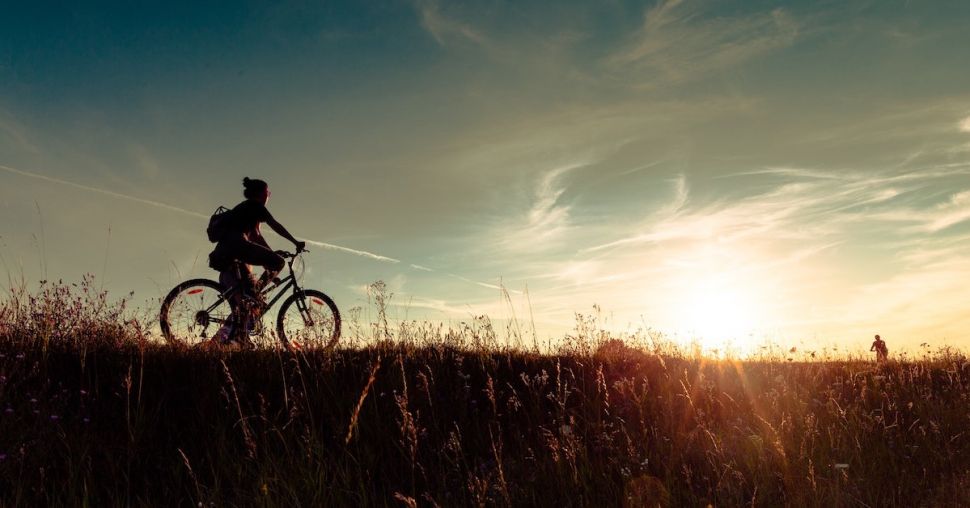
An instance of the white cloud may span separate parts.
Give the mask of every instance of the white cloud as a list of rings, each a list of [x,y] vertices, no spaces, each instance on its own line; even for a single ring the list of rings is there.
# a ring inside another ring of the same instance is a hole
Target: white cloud
[[[951,195],[949,201],[939,205],[934,209],[925,213],[925,230],[929,232],[937,232],[970,219],[970,190]]]
[[[798,33],[798,24],[783,8],[746,16],[726,17],[702,17],[698,3],[684,0],[666,0],[646,10],[643,24],[627,45],[607,58],[605,63],[619,75],[628,74],[634,76],[641,85],[663,81],[676,83],[696,78],[709,72],[732,67],[751,59],[792,44]]]
[[[584,164],[574,164],[550,170],[541,176],[535,190],[534,202],[528,214],[528,230],[537,234],[540,238],[553,235],[564,226],[569,214],[569,206],[559,203],[560,198],[565,191],[565,187],[561,181],[561,177],[566,173]]]
[[[884,319],[900,334],[933,330],[936,324],[921,322],[923,314],[898,311],[907,306],[924,309],[935,319],[953,321],[954,305],[944,305],[930,312],[934,299],[967,298],[961,284],[947,284],[946,269],[952,269],[950,280],[970,278],[970,258],[963,240],[942,233],[947,226],[970,218],[970,191],[954,193],[946,202],[936,205],[919,201],[912,188],[946,185],[961,170],[940,168],[922,173],[840,173],[792,168],[772,172],[778,184],[748,196],[705,202],[697,196],[684,203],[685,192],[675,192],[678,212],[654,217],[654,222],[644,230],[632,222],[624,226],[617,222],[600,226],[602,230],[629,233],[611,242],[581,249],[575,257],[544,266],[553,279],[567,283],[532,295],[549,313],[594,301],[624,317],[648,312],[649,324],[663,327],[673,309],[668,296],[683,291],[684,281],[710,274],[726,277],[743,285],[761,285],[771,297],[765,297],[765,315],[788,318],[789,332],[855,333]],[[850,266],[859,262],[858,274],[829,264],[835,258]],[[821,311],[812,317],[804,312],[813,304]],[[899,228],[902,220],[917,224],[919,228]],[[883,298],[875,298],[885,290],[891,292]],[[870,256],[849,262],[856,255]]]
[[[566,187],[563,177],[568,173],[587,164],[584,163],[572,163],[544,171],[536,179],[525,203],[525,210],[503,220],[496,233],[501,235],[500,245],[508,252],[530,252],[534,253],[550,249],[560,240],[564,232],[570,228],[570,215],[571,205],[561,202]]]

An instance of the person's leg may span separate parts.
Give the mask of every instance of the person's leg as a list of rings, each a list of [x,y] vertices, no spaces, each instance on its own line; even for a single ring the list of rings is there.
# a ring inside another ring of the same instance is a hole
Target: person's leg
[[[234,260],[228,268],[220,272],[219,281],[224,288],[239,288],[230,295],[230,303],[233,309],[233,317],[218,330],[213,338],[218,342],[224,344],[237,339],[249,329],[249,319],[250,313],[246,308],[244,294],[252,284],[252,272],[248,265]]]
[[[263,275],[269,280],[282,270],[285,264],[284,259],[271,250],[261,245],[246,241],[243,241],[234,246],[236,259],[246,264],[247,271],[250,265],[261,266],[265,271]],[[265,303],[260,292],[262,285],[258,282],[253,281],[251,287],[251,292],[248,296],[252,296],[242,307],[246,315],[246,324],[243,341],[248,341],[248,333],[253,319],[258,319],[265,307]],[[252,280],[251,270],[248,274]]]
[[[238,246],[237,259],[251,265],[261,266],[265,270],[256,286],[261,288],[265,283],[273,278],[281,271],[285,265],[285,260],[280,256],[271,250],[261,245],[243,240]]]
[[[224,322],[213,336],[212,340],[219,344],[226,344],[232,339],[233,327],[233,322],[235,317],[235,310],[226,322]],[[238,277],[233,268],[231,266],[219,271],[219,282],[223,288],[230,288],[235,286],[238,282]],[[238,308],[238,301],[237,294],[233,293],[228,300],[233,310]]]

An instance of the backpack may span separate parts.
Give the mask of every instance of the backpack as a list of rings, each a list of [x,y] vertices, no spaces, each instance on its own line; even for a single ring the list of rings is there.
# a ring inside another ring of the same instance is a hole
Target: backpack
[[[207,235],[210,242],[215,243],[221,241],[228,231],[230,226],[232,217],[231,210],[220,205],[211,216],[206,231]]]

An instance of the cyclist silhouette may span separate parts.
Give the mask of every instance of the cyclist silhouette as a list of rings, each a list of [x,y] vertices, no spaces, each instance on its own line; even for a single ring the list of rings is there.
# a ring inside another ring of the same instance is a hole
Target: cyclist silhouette
[[[874,342],[872,344],[870,350],[876,352],[877,362],[882,362],[887,361],[888,357],[888,348],[885,341],[881,339],[880,335],[876,334],[874,338]]]
[[[243,178],[245,200],[232,209],[226,223],[224,233],[209,257],[211,267],[220,272],[219,282],[225,287],[233,287],[241,282],[249,291],[238,292],[234,303],[241,303],[247,295],[260,303],[260,290],[276,277],[286,264],[284,258],[270,248],[260,231],[260,224],[265,223],[277,234],[293,242],[298,252],[303,251],[306,243],[296,240],[281,223],[275,220],[266,207],[271,193],[265,180]],[[223,326],[216,335],[222,343],[231,338],[232,331]],[[253,278],[252,265],[264,267],[264,271],[258,281]],[[237,330],[244,340],[249,340],[243,332],[248,331],[248,316],[244,316],[242,330]],[[244,309],[245,304],[236,306]]]

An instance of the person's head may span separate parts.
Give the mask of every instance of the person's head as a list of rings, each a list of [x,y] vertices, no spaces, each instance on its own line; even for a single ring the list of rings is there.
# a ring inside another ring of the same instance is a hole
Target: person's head
[[[878,335],[875,335],[875,340],[877,341],[881,340],[880,335],[876,334]]]
[[[265,181],[257,179],[251,179],[247,177],[243,178],[244,191],[244,198],[257,201],[265,205],[269,198],[270,194],[268,185]]]

